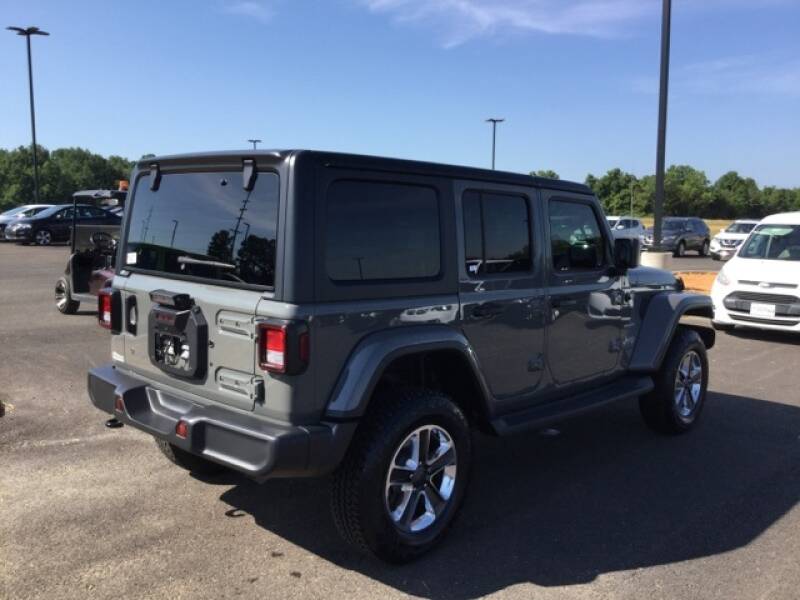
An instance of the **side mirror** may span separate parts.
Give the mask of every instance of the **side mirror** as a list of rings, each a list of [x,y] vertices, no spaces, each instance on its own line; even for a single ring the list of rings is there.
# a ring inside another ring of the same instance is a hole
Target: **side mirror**
[[[638,239],[624,238],[619,238],[614,240],[614,263],[616,268],[623,272],[639,266],[640,256],[640,242]]]

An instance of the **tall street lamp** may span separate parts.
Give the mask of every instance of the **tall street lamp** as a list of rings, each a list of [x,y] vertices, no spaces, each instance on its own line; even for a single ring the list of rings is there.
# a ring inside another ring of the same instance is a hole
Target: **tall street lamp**
[[[30,110],[31,116],[32,140],[32,149],[34,173],[34,194],[36,203],[40,202],[39,194],[38,175],[37,148],[36,138],[35,119],[34,98],[32,72],[31,49],[31,36],[36,35],[49,36],[49,33],[41,30],[37,27],[29,27],[25,28],[10,26],[6,30],[14,31],[18,35],[26,37],[29,84]]]
[[[247,141],[253,144],[253,147],[254,151],[257,147],[257,144],[262,142],[262,140],[258,139],[248,139]]]
[[[497,124],[505,121],[505,118],[490,118],[485,121],[492,124],[492,170],[496,169],[495,168],[496,141],[496,134]]]
[[[657,153],[654,212],[653,244],[656,250],[661,250],[663,209],[665,194],[664,188],[665,170],[665,155],[667,116],[670,51],[671,17],[671,0],[663,0],[661,43],[660,84],[659,103]]]

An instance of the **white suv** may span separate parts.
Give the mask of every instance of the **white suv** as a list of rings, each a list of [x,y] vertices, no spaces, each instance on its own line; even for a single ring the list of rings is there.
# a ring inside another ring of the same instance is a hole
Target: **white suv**
[[[800,212],[771,215],[757,225],[735,255],[720,271],[712,287],[712,297],[714,305],[714,327],[722,330],[740,326],[777,330],[800,332]]]
[[[726,228],[721,230],[711,241],[710,246],[710,253],[713,260],[728,260],[735,254],[737,249],[747,238],[750,233],[758,223],[758,220],[736,220]]]
[[[632,217],[608,216],[606,218],[615,238],[639,239],[645,235],[645,228],[640,220]]]

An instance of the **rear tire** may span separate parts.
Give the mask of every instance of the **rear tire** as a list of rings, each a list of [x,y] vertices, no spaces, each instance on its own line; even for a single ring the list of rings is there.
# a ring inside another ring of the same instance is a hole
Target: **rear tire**
[[[639,400],[641,414],[646,424],[657,432],[674,435],[687,432],[696,424],[702,412],[706,398],[708,379],[708,364],[705,345],[698,334],[690,329],[679,327],[676,332],[659,371],[654,378],[655,382],[655,389]]]
[[[467,486],[471,459],[471,440],[469,427],[463,412],[444,394],[428,390],[408,389],[392,389],[373,398],[370,410],[361,423],[344,460],[334,476],[331,499],[334,522],[343,538],[358,548],[370,551],[383,560],[393,563],[405,563],[417,558],[435,546],[441,539],[458,512]]]
[[[197,456],[185,451],[166,441],[154,438],[156,444],[166,458],[176,465],[188,471],[201,475],[212,475],[219,474],[227,469],[223,466],[218,464]]]
[[[71,294],[71,290],[69,282],[66,277],[62,277],[56,282],[55,289],[55,300],[56,308],[63,314],[75,314],[79,308],[80,302],[73,300]]]

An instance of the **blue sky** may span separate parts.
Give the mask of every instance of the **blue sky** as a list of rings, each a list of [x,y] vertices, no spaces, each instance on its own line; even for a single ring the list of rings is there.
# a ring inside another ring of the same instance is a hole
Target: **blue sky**
[[[582,180],[588,172],[599,174],[617,166],[641,175],[654,171],[660,0],[145,0],[135,2],[78,0],[0,0],[1,25],[36,25],[51,32],[50,38],[33,38],[38,140],[47,147],[82,146],[97,152],[137,158],[142,154],[244,148],[248,137],[263,138],[265,147],[307,147],[483,166],[490,161],[490,130],[484,119],[493,115],[508,119],[498,130],[498,167],[512,172],[551,167],[567,178]],[[672,78],[667,163],[694,165],[714,178],[731,169],[753,177],[762,185],[800,186],[800,0],[674,0]],[[28,144],[30,138],[24,40],[2,30],[0,37],[0,148]]]

